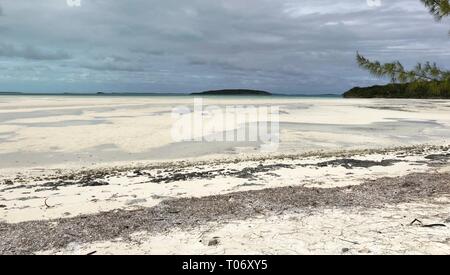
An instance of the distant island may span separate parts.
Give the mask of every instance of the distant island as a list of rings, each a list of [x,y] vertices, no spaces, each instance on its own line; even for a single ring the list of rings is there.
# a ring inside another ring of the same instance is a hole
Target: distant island
[[[19,95],[22,93],[18,92],[8,92],[0,91],[0,95]]]
[[[385,85],[379,85],[368,87],[355,87],[343,94],[343,98],[401,98],[424,99],[450,99],[450,81],[418,81],[416,82],[406,83],[404,84],[392,83]]]
[[[226,89],[224,90],[216,90],[206,91],[198,93],[191,93],[191,95],[231,95],[235,96],[238,95],[243,96],[250,95],[255,96],[253,95],[264,96],[271,96],[272,94],[266,91],[257,90],[241,89]]]

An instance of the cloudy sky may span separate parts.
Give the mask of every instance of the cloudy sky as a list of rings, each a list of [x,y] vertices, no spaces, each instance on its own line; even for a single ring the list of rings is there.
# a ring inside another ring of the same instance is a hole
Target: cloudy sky
[[[418,0],[381,0],[381,5],[376,5],[376,0],[293,0],[82,0],[79,7],[68,5],[67,0],[0,0],[0,91],[49,92],[188,92],[222,88],[244,88],[261,89],[281,93],[340,93],[355,85],[368,85],[384,82],[369,76],[355,65],[355,52],[359,51],[368,57],[386,61],[399,60],[409,67],[419,61],[436,61],[440,65],[450,69],[450,39],[447,34],[450,25],[448,21],[437,23]]]

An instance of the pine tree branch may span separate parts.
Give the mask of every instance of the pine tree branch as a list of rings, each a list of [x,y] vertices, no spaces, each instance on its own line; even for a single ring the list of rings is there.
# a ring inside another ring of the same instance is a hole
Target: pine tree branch
[[[398,61],[382,64],[377,61],[373,62],[358,53],[357,54],[357,62],[360,67],[364,69],[369,71],[373,75],[380,77],[390,77],[393,83],[397,82],[397,80],[403,83],[410,81],[441,81],[450,78],[450,71],[446,71],[442,70],[436,66],[436,64],[431,65],[428,61],[424,66],[420,63],[416,66],[415,70],[405,70],[402,64]]]

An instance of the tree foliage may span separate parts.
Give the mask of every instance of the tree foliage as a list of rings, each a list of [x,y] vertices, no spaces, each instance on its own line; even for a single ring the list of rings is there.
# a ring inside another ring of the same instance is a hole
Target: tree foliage
[[[449,0],[421,0],[422,3],[428,8],[430,12],[437,20],[441,20],[442,18],[447,16],[450,15],[450,4]]]
[[[357,62],[360,67],[368,71],[373,75],[379,77],[389,77],[392,83],[404,83],[422,81],[450,81],[450,71],[441,69],[434,63],[427,62],[423,64],[419,63],[411,70],[406,70],[402,64],[398,61],[382,64],[377,61],[371,61],[358,53],[357,54]],[[442,18],[450,15],[450,4],[449,0],[420,0],[429,10],[437,20],[442,20]]]
[[[418,81],[441,81],[445,80],[450,79],[450,71],[442,70],[434,63],[427,62],[423,64],[419,63],[411,70],[406,70],[402,64],[398,61],[387,63],[382,64],[377,61],[371,61],[358,53],[357,54],[357,62],[360,67],[364,69],[369,71],[373,75],[379,77],[389,77],[392,83],[404,83]]]
[[[345,98],[419,98],[431,98],[450,99],[450,80],[445,81],[418,81],[401,84],[395,84],[393,83],[385,85],[380,85],[369,87],[356,87],[343,94]]]

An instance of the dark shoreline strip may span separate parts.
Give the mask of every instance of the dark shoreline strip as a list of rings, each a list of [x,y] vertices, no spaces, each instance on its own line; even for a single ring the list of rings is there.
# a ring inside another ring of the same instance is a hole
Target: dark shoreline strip
[[[395,204],[421,200],[426,201],[431,198],[444,195],[450,195],[450,173],[423,173],[394,178],[383,178],[366,182],[362,185],[339,188],[322,189],[320,188],[288,187],[243,192],[198,198],[184,198],[165,201],[155,207],[131,211],[124,211],[120,210],[97,214],[50,221],[34,221],[15,224],[0,223],[0,254],[31,254],[38,251],[62,248],[72,242],[85,243],[109,240],[121,237],[126,237],[135,232],[146,231],[153,233],[168,232],[174,228],[189,229],[211,222],[223,222],[233,220],[245,220],[261,214],[271,215],[289,211],[311,208],[330,207],[364,207],[371,208],[382,207],[387,204]]]
[[[320,159],[326,158],[341,159],[350,159],[360,155],[383,154],[394,153],[398,155],[422,155],[427,154],[426,150],[439,150],[438,156],[450,153],[450,145],[441,146],[435,145],[416,145],[414,146],[408,146],[378,149],[357,149],[353,150],[324,152],[317,151],[295,154],[287,154],[260,156],[240,157],[232,157],[225,159],[214,159],[206,161],[199,160],[195,161],[169,161],[152,164],[141,164],[130,166],[121,166],[106,168],[94,168],[92,169],[86,168],[76,171],[72,171],[56,170],[54,174],[34,176],[30,177],[23,176],[7,177],[0,177],[0,193],[5,182],[9,182],[17,184],[26,184],[30,188],[37,187],[28,185],[29,182],[44,180],[51,182],[67,181],[75,181],[71,184],[76,185],[84,181],[92,179],[102,179],[108,176],[114,176],[131,171],[154,170],[165,170],[172,173],[187,168],[216,165],[222,165],[234,163],[250,161],[255,162],[263,162],[269,160],[295,160],[316,157]],[[21,188],[21,187],[8,186],[7,190],[12,189]],[[310,164],[314,166],[319,164]]]

